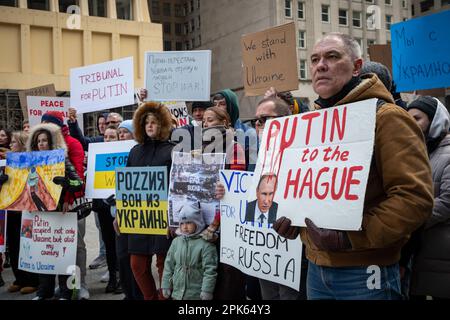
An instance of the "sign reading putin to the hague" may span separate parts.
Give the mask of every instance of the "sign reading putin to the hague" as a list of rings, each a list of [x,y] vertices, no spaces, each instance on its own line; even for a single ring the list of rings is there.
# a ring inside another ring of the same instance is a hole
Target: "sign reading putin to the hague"
[[[269,87],[273,86],[279,91],[298,90],[297,48],[296,44],[295,27],[294,22],[271,28],[263,31],[245,35],[241,39],[241,45],[243,64],[243,79],[246,96],[254,96],[263,95]]]
[[[133,167],[131,168],[120,168],[116,169],[116,215],[120,232],[131,234],[142,234],[167,235],[168,219],[168,207],[167,202],[168,194],[167,167]]]
[[[269,120],[265,125],[253,182],[254,187],[263,182],[263,186],[273,192],[271,201],[283,215],[289,218],[294,226],[305,226],[304,218],[309,218],[320,228],[343,230],[359,230],[361,226],[365,194],[374,145],[376,108],[377,99],[372,99],[322,110]],[[258,198],[258,187],[249,190],[249,202]]]
[[[88,161],[86,183],[86,198],[101,199],[105,199],[115,193],[115,172],[116,168],[125,167],[127,163],[130,150],[137,143],[133,140],[126,140],[128,141],[123,141],[99,143],[93,143],[89,144]]]
[[[76,108],[79,113],[91,112],[105,109],[130,105],[134,104],[134,76],[133,57],[128,57],[122,59],[71,69],[70,74],[71,95],[70,102],[72,107]]]
[[[261,224],[258,220],[248,219],[252,212],[251,205],[247,202],[248,193],[253,187],[252,181],[253,173],[240,171],[222,170],[220,174],[220,181],[225,187],[225,197],[220,201],[221,221],[221,232],[219,258],[220,262],[228,264],[237,268],[246,274],[290,287],[298,291],[300,286],[302,246],[300,239],[289,240],[279,235],[272,229],[272,225],[266,221]]]

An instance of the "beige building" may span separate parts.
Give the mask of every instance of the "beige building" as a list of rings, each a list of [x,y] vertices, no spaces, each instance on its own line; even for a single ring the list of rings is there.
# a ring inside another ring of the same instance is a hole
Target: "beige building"
[[[1,0],[0,5],[0,40],[4,48],[0,52],[0,127],[8,125],[19,128],[22,117],[17,95],[17,90],[53,83],[59,95],[66,95],[70,89],[69,76],[71,68],[93,64],[130,56],[134,57],[135,83],[136,88],[143,86],[144,76],[144,52],[151,50],[161,51],[163,47],[161,24],[151,23],[146,0]],[[94,119],[85,119],[85,129],[92,129]],[[69,11],[71,13],[79,13],[78,17],[66,13],[71,5],[77,5],[79,9]]]

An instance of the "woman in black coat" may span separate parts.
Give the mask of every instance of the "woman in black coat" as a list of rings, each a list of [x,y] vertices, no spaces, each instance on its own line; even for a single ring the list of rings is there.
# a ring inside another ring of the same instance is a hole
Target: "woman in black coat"
[[[126,167],[165,166],[167,169],[168,174],[171,168],[173,143],[169,141],[172,127],[171,117],[171,113],[164,105],[152,102],[148,102],[141,105],[135,113],[133,120],[133,125],[135,129],[135,139],[139,144],[131,149]],[[170,241],[166,236],[154,235],[130,234],[128,238],[128,251],[130,254],[132,271],[137,283],[143,294],[145,300],[155,300],[162,297],[156,287],[151,270],[151,262],[153,255],[156,255],[156,264],[158,271],[160,283],[162,276],[165,257],[170,245]]]

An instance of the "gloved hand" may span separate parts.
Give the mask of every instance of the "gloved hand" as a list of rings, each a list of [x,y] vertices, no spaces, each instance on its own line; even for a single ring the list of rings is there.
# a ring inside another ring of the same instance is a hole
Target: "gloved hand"
[[[5,174],[1,174],[3,175],[0,175],[0,187],[6,182],[8,181],[9,177],[9,176]]]
[[[318,228],[310,219],[306,218],[305,221],[307,228],[307,232],[312,242],[316,245],[319,250],[334,251],[340,251],[352,248],[350,241],[345,231],[332,230],[328,229]]]
[[[276,221],[273,225],[273,229],[281,236],[291,240],[297,238],[300,232],[300,227],[296,226],[291,226],[291,221],[290,219],[283,216],[276,220]]]
[[[210,225],[209,227],[204,230],[200,233],[201,237],[205,240],[212,243],[216,242],[218,238],[218,235],[215,233],[216,229],[214,226]]]
[[[202,300],[212,300],[213,298],[213,294],[211,293],[202,291],[200,294],[201,301]]]
[[[107,205],[112,206],[116,206],[115,194],[112,194],[112,195],[105,199],[104,201]]]
[[[67,179],[65,177],[59,176],[57,176],[53,178],[53,182],[58,185],[62,186],[63,188],[67,188],[69,184]]]
[[[162,289],[162,294],[164,298],[168,299],[171,295],[172,291],[172,289],[168,288],[162,288],[161,291]]]

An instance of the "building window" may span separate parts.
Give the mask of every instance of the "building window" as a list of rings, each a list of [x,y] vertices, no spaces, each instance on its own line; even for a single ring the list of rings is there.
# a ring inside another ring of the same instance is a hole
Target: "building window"
[[[361,27],[361,12],[357,11],[353,11],[353,16],[352,20],[353,22],[353,26],[359,28]]]
[[[405,9],[407,9],[408,5],[407,0],[402,0],[402,7]]]
[[[304,31],[299,31],[299,48],[304,48],[302,49],[306,48],[306,41],[305,36],[306,32]]]
[[[391,6],[392,6],[392,0],[385,0],[385,4]]]
[[[195,20],[193,19],[191,19],[191,32],[194,32],[195,28]]]
[[[163,22],[163,32],[166,34],[170,34],[171,32],[171,23],[169,23],[165,22],[164,24]]]
[[[182,43],[180,42],[176,42],[176,51],[182,51],[183,50],[182,47]]]
[[[184,24],[184,33],[186,36],[189,32],[189,25],[186,21]]]
[[[181,35],[182,33],[182,24],[178,23],[175,23],[175,34],[177,35]]]
[[[299,75],[300,79],[305,80],[307,79],[307,65],[306,60],[301,59],[300,61],[299,68]]]
[[[415,16],[415,7],[413,3],[411,6],[411,12],[412,16]]]
[[[372,0],[365,0],[366,3],[374,3],[374,1]]]
[[[190,0],[190,12],[193,12],[195,8],[194,7],[194,0]]]
[[[164,51],[170,51],[172,50],[171,41],[164,41]]]
[[[200,1],[202,0],[197,0],[197,9],[200,9]]]
[[[132,0],[116,0],[117,19],[129,20],[133,20],[133,14],[132,16],[133,11],[132,6]]]
[[[339,24],[342,25],[347,26],[348,24],[348,11],[344,9],[339,9]]]
[[[298,1],[298,19],[305,19],[304,8],[304,2]]]
[[[188,13],[188,4],[186,1],[183,5],[184,12],[184,16],[186,16]]]
[[[187,41],[185,43],[185,48],[186,50],[190,50],[190,43],[191,42]]]
[[[329,22],[329,11],[330,7],[327,5],[322,5],[321,10],[322,23],[323,22]]]
[[[285,15],[286,17],[290,17],[292,16],[291,5],[291,0],[285,0]]]
[[[369,47],[375,44],[375,40],[369,39],[367,39],[367,49],[368,51]]]
[[[181,4],[176,4],[174,5],[175,17],[184,17],[184,15],[183,8]]]
[[[201,19],[199,15],[197,18],[197,23],[198,21],[197,25],[197,29],[200,30],[201,24]]]
[[[191,47],[194,48],[195,48],[195,38],[192,38],[191,41]]]
[[[166,16],[171,16],[171,3],[165,3],[167,2],[163,3],[163,15]]]
[[[103,17],[107,17],[106,6],[106,0],[88,0],[89,11],[89,15],[92,16]]]
[[[445,6],[450,4],[450,0],[441,0],[441,6]]]
[[[386,30],[391,30],[392,20],[392,16],[390,15],[386,15]]]
[[[355,38],[355,40],[359,45],[361,49],[361,52],[364,52],[363,47],[363,43],[361,38]]]
[[[50,7],[49,6],[49,0],[29,0],[27,1],[28,7],[28,9],[32,9],[39,10],[49,11]]]
[[[67,12],[67,9],[71,6],[79,6],[78,2],[80,2],[77,0],[59,0],[58,2],[59,8],[59,12],[66,13],[75,13],[73,9],[69,12]],[[2,5],[2,1],[0,1],[0,5]]]
[[[421,1],[420,3],[421,11],[422,13],[427,11],[431,9],[434,5],[434,0],[424,0],[426,1]]]
[[[202,45],[201,36],[200,34],[198,37],[198,46],[201,46]]]
[[[18,7],[18,0],[0,0],[0,6],[7,6],[14,7]]]

